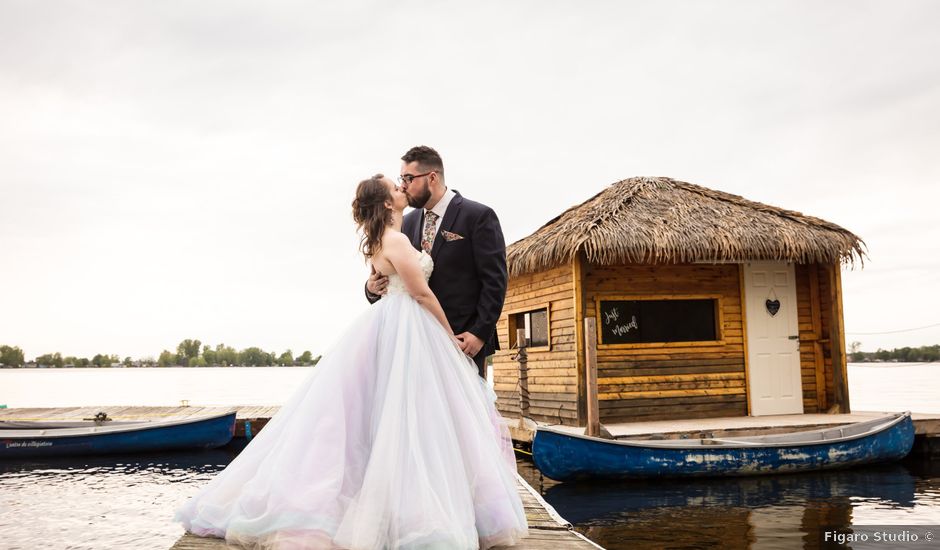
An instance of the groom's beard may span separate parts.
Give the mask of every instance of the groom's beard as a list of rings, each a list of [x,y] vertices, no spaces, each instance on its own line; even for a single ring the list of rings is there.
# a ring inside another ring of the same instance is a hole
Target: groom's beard
[[[431,196],[430,188],[426,186],[422,191],[415,195],[406,194],[408,201],[409,206],[413,208],[423,208],[429,200]]]

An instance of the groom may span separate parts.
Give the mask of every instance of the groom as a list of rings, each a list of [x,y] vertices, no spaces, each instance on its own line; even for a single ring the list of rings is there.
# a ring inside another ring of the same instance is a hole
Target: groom
[[[413,210],[404,216],[402,230],[417,250],[427,250],[435,263],[428,285],[438,299],[462,349],[476,363],[481,377],[485,377],[484,358],[499,349],[496,326],[504,301],[507,284],[505,244],[498,218],[491,208],[468,199],[446,186],[442,159],[435,150],[426,146],[412,147],[403,157],[399,182]],[[387,278],[373,272],[366,284],[366,295],[371,304],[377,301],[386,290]]]

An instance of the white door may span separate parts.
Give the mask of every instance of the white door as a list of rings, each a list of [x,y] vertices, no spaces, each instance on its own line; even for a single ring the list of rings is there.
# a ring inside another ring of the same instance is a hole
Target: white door
[[[796,289],[793,264],[780,262],[751,262],[744,265],[744,273],[748,354],[748,388],[752,415],[801,414],[803,410]]]

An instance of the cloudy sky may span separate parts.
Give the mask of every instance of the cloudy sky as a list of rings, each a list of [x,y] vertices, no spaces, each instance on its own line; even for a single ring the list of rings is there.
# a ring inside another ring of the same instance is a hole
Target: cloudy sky
[[[498,211],[508,242],[522,238],[559,212],[618,180],[637,175],[668,176],[825,218],[864,237],[871,255],[864,269],[844,272],[846,330],[866,349],[940,343],[940,234],[936,213],[940,192],[940,2],[841,1],[343,2],[136,1],[50,2],[0,0],[0,343],[23,347],[28,359],[44,353],[155,356],[186,338],[273,351],[324,351],[342,328],[367,307],[360,290],[368,270],[359,256],[349,207],[356,182],[377,171],[398,174],[400,155],[414,144],[430,144],[443,154],[450,186]]]

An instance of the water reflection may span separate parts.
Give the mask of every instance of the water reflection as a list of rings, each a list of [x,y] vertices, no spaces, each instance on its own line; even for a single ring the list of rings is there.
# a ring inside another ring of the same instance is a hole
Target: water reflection
[[[142,454],[75,458],[53,457],[26,462],[0,461],[0,544],[1,548],[65,548],[76,549],[127,548],[169,548],[182,535],[182,527],[172,522],[172,511],[228,464],[238,453],[238,446],[210,451]]]
[[[915,507],[925,505],[936,514],[939,506],[936,464],[924,463],[925,471],[898,463],[826,472],[735,478],[618,481],[614,482],[556,482],[543,477],[530,462],[520,462],[520,472],[556,509],[580,531],[599,544],[610,549],[644,546],[670,548],[817,548],[822,526],[850,526],[860,511],[866,523],[909,523]]]
[[[162,471],[168,475],[187,473],[200,475],[213,473],[224,469],[238,454],[244,447],[243,439],[236,439],[230,444],[221,448],[196,451],[180,451],[123,455],[82,456],[78,457],[31,457],[27,459],[0,459],[0,474],[30,473],[39,474],[43,472],[82,471],[98,471],[104,473],[127,473],[147,471],[158,472]]]
[[[829,472],[738,478],[608,482],[602,483],[556,482],[543,477],[529,460],[518,460],[519,472],[578,530],[609,550],[632,548],[819,548],[819,527],[887,523],[940,523],[940,463],[923,460]],[[158,453],[128,456],[49,458],[27,463],[0,461],[0,541],[20,548],[169,548],[183,531],[171,521],[172,511],[227,465],[245,445],[200,452]]]

